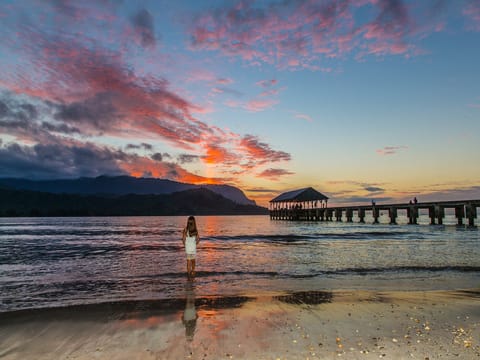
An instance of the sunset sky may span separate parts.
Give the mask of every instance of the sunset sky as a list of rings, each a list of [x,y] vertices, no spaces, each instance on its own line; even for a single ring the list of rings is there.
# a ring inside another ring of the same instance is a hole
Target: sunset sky
[[[396,202],[412,199],[431,200],[480,198],[480,0],[375,0],[179,1],[51,0],[0,0],[0,177],[24,177],[34,179],[70,178],[126,174],[195,183],[225,183],[237,186],[262,206],[281,192],[311,186],[331,197],[330,203]]]

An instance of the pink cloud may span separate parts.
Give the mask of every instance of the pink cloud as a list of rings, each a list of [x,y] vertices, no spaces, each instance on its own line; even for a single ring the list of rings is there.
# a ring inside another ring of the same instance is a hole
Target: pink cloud
[[[430,3],[412,4],[399,0],[367,0],[363,1],[353,0],[338,1],[334,0],[317,1],[312,0],[293,2],[269,2],[263,5],[253,1],[242,1],[224,6],[197,16],[191,28],[192,39],[192,48],[213,51],[219,51],[228,56],[238,57],[252,64],[264,63],[273,64],[280,68],[304,68],[323,71],[332,67],[317,65],[321,62],[348,55],[359,58],[371,55],[379,56],[396,55],[411,56],[419,54],[417,42],[432,32],[439,31],[439,24],[433,15],[435,4]],[[472,4],[467,12],[476,18],[476,8]],[[371,17],[361,20],[356,14],[361,11]]]
[[[186,81],[191,82],[205,82],[213,84],[228,85],[234,83],[233,79],[225,77],[219,77],[214,73],[210,71],[203,69],[195,69],[189,73],[186,77]]]
[[[382,155],[392,155],[402,150],[408,149],[408,146],[407,146],[401,145],[403,146],[387,146],[382,149],[377,149],[376,152],[377,154]]]
[[[281,91],[285,90],[285,87],[277,89],[269,89],[264,91],[259,94],[259,97],[263,97],[274,96],[278,95]]]
[[[231,84],[234,82],[231,78],[217,78],[217,83],[220,84],[226,85]]]
[[[305,120],[311,122],[314,120],[308,115],[304,114],[295,114],[295,118]]]
[[[284,169],[274,168],[270,168],[265,170],[258,174],[257,173],[257,177],[266,178],[270,180],[277,180],[281,177],[289,175],[293,175],[294,173]]]
[[[467,19],[469,23],[468,28],[474,31],[480,31],[480,3],[477,1],[469,1],[469,2],[465,7],[463,10],[463,14]]]
[[[213,103],[210,101],[205,102],[207,103],[202,104],[202,106],[198,106],[194,105],[193,106],[191,109],[191,112],[195,114],[206,114],[213,113],[215,110]]]
[[[91,49],[77,42],[33,34],[27,34],[33,38],[26,51],[31,54],[31,59],[38,77],[33,79],[20,72],[11,74],[5,85],[15,92],[25,94],[58,104],[57,120],[72,124],[80,125],[88,134],[96,131],[125,136],[131,131],[152,135],[157,135],[181,147],[190,148],[190,144],[199,142],[202,134],[211,132],[208,126],[192,116],[192,112],[201,112],[201,108],[171,91],[168,82],[160,78],[137,76],[124,64],[120,54],[100,48]]]
[[[237,108],[242,106],[242,103],[239,101],[229,99],[224,102],[224,104],[227,106],[233,108]]]
[[[212,90],[213,93],[218,94],[225,94],[232,95],[238,97],[244,96],[242,95],[244,94],[239,91],[232,88],[227,87],[223,86],[217,86],[219,87],[214,87]]]
[[[188,73],[186,77],[186,81],[191,82],[214,82],[217,78],[217,76],[212,72],[202,69],[195,69]]]
[[[270,79],[268,80],[262,80],[257,82],[256,85],[264,88],[268,88],[277,84],[279,82],[275,79]]]
[[[245,104],[245,109],[252,112],[256,112],[263,111],[272,107],[279,102],[277,100],[269,99],[255,99],[250,101]]]
[[[478,100],[473,103],[468,104],[468,107],[473,108],[480,108],[480,97],[477,99]]]
[[[279,102],[278,100],[269,98],[278,95],[281,91],[285,90],[285,87],[279,88],[273,88],[278,82],[275,78],[270,80],[265,80],[259,81],[255,84],[258,86],[265,89],[255,98],[247,102],[243,107],[247,110],[252,112],[256,112],[263,111],[272,107]]]

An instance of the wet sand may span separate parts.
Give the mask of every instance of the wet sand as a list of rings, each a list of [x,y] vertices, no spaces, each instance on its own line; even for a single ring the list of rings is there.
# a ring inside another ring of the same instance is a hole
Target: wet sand
[[[160,301],[142,301],[76,306],[66,308],[27,310],[0,314],[0,359],[339,359],[476,359],[480,357],[480,289],[460,291],[398,292],[346,291],[325,292],[321,291],[224,297],[196,297],[194,284],[186,287],[185,298]]]

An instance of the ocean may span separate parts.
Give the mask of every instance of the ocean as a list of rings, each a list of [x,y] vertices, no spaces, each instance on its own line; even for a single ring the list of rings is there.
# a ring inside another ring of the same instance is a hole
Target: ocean
[[[195,284],[197,296],[236,296],[262,293],[271,294],[294,291],[325,291],[359,289],[382,291],[454,290],[480,288],[480,233],[478,227],[447,225],[400,225],[333,222],[295,222],[270,220],[269,216],[197,216],[197,220],[201,241],[198,248]],[[0,218],[0,313],[16,310],[138,300],[177,299],[184,297],[186,281],[186,262],[180,236],[187,216],[171,217],[92,217],[70,218]]]

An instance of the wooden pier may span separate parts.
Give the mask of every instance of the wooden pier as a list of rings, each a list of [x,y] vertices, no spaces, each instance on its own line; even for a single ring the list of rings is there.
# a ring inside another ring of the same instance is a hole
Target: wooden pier
[[[424,209],[428,210],[428,216],[430,219],[430,224],[443,224],[446,209],[454,209],[455,213],[455,217],[458,225],[463,225],[465,218],[469,226],[474,226],[477,215],[477,208],[480,207],[480,200],[463,200],[459,201],[448,201],[394,204],[374,204],[363,206],[316,207],[312,201],[295,204],[288,204],[284,207],[278,203],[270,203],[270,219],[275,220],[312,221],[340,221],[353,222],[354,214],[358,218],[358,222],[365,223],[366,212],[370,212],[373,219],[373,223],[379,223],[379,218],[381,213],[387,212],[390,219],[390,224],[397,224],[398,210],[406,210],[406,214],[409,224],[417,224],[420,210]]]

